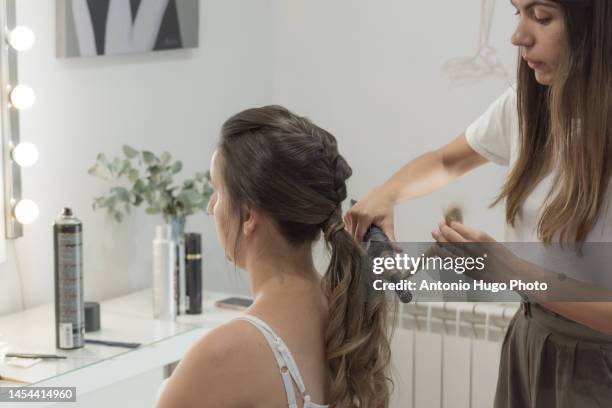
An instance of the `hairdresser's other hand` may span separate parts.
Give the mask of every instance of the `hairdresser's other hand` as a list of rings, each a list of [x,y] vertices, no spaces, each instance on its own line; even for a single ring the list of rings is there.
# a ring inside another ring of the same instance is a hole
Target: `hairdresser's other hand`
[[[437,256],[468,257],[473,258],[486,257],[486,268],[479,273],[475,271],[465,273],[474,279],[481,278],[491,282],[507,282],[518,277],[521,273],[522,260],[515,255],[506,247],[484,232],[467,226],[457,221],[453,221],[448,224],[442,221],[431,233],[438,244],[434,250]]]
[[[378,187],[357,202],[347,213],[344,217],[344,222],[350,233],[354,237],[356,241],[361,242],[369,226],[373,224],[381,228],[384,233],[391,241],[395,241],[394,226],[394,210],[395,202],[385,190],[384,188]]]
[[[488,243],[496,242],[496,240],[484,232],[467,226],[457,221],[452,221],[448,224],[444,221],[438,224],[438,228],[432,231],[432,237],[438,242],[490,242]]]

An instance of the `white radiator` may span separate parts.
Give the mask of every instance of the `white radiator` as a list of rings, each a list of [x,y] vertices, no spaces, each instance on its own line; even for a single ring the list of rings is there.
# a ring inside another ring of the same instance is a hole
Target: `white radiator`
[[[395,384],[391,402],[391,408],[491,408],[496,387],[501,344],[508,324],[518,307],[516,303],[503,304],[487,303],[413,303],[402,306],[392,342],[392,376]]]

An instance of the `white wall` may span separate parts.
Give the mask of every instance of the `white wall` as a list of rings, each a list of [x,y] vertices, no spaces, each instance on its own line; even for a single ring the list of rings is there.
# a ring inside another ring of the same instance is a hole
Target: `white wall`
[[[410,159],[447,143],[479,116],[491,102],[507,88],[512,79],[490,77],[469,83],[453,83],[442,71],[442,67],[449,58],[474,55],[478,44],[481,0],[456,1],[444,0],[415,2],[402,0],[326,0],[292,1],[275,0],[275,46],[274,95],[275,101],[309,117],[338,137],[341,152],[352,166],[354,172],[349,184],[349,194],[355,198],[361,197],[385,180]],[[431,241],[430,232],[442,218],[442,210],[454,201],[464,205],[466,222],[501,239],[504,235],[501,208],[491,211],[485,209],[497,192],[505,170],[494,165],[487,165],[443,190],[400,206],[396,213],[396,234],[399,241]],[[497,0],[490,44],[496,48],[500,59],[513,77],[517,52],[509,42],[515,20],[509,2]]]
[[[140,55],[75,59],[59,59],[55,57],[55,0],[40,1],[17,1],[18,22],[32,28],[38,38],[34,49],[20,55],[19,66],[20,79],[36,91],[38,99],[33,108],[21,114],[21,139],[33,141],[39,148],[41,156],[37,166],[23,171],[23,192],[39,204],[41,216],[35,224],[25,227],[25,236],[15,242],[16,255],[11,242],[7,243],[8,262],[0,266],[0,314],[19,309],[21,305],[19,282],[16,264],[18,259],[24,287],[24,305],[28,307],[53,301],[53,282],[52,223],[62,207],[70,205],[84,224],[85,294],[87,299],[99,300],[151,286],[151,243],[155,224],[160,223],[161,217],[147,215],[140,209],[120,225],[108,220],[104,212],[94,212],[91,207],[93,197],[105,193],[109,185],[86,174],[99,151],[118,156],[123,143],[157,152],[167,150],[184,161],[184,174],[207,169],[219,128],[225,119],[241,109],[269,103],[272,95],[271,3],[267,0],[201,0],[200,48],[192,50],[167,51]],[[228,291],[236,286],[237,277],[220,255],[213,224],[206,215],[196,215],[189,220],[187,229],[204,233],[205,282],[207,286]]]

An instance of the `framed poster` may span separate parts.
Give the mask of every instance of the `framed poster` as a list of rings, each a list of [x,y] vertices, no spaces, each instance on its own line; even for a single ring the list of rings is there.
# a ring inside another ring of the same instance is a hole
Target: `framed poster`
[[[57,54],[61,57],[79,57],[124,54],[197,47],[199,42],[199,0],[57,0]]]

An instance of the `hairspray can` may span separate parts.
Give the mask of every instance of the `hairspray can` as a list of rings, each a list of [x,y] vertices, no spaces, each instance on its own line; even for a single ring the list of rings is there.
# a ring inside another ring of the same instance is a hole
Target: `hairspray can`
[[[170,225],[158,225],[156,228],[156,235],[153,241],[153,296],[154,318],[165,320],[174,320],[177,314],[177,305],[175,297],[177,285],[175,273],[176,263],[176,244],[172,237],[172,231]]]
[[[83,285],[82,224],[74,215],[70,208],[64,208],[53,225],[54,245],[55,304],[56,346],[61,349],[76,349],[84,346],[85,315],[84,310]]]
[[[187,314],[202,314],[202,265],[201,242],[201,235],[197,233],[186,233],[185,238],[186,278],[187,304]]]

